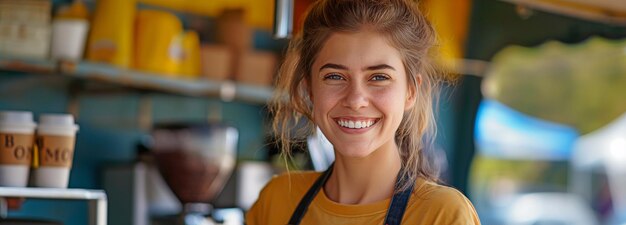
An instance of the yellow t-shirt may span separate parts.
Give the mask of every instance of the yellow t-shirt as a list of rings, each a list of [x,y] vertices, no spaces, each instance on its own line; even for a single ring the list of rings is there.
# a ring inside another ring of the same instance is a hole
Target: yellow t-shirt
[[[435,225],[439,224],[452,225],[464,225],[481,224],[472,204],[465,196],[455,189],[439,185],[419,178],[416,182],[416,188],[412,194],[401,224]],[[264,188],[260,194],[258,199],[246,215],[246,225],[286,225],[299,202],[321,173],[311,172],[298,172],[274,177]],[[323,190],[320,190],[310,205],[301,222],[302,225],[313,225],[326,224],[339,225],[344,224],[379,225],[383,223],[390,202],[390,198],[382,201],[369,204],[357,205],[340,204],[328,199]]]

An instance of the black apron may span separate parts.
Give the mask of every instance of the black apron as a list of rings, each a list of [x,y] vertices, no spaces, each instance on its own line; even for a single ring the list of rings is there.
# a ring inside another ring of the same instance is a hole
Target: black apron
[[[414,182],[411,182],[410,186],[405,190],[400,192],[396,191],[405,183],[402,182],[410,182],[409,179],[400,179],[400,173],[397,178],[393,196],[385,218],[384,225],[400,225],[401,221],[414,186]],[[332,164],[315,182],[302,199],[292,215],[291,219],[289,221],[288,225],[299,225],[310,204],[326,182],[332,172],[333,166]]]

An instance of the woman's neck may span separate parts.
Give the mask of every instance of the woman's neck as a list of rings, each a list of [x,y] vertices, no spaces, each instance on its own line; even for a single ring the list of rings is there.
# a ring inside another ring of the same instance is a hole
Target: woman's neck
[[[382,148],[375,151],[370,155],[364,158],[349,158],[336,154],[333,171],[331,175],[324,186],[324,190],[329,199],[342,204],[366,204],[381,201],[390,198],[393,194],[396,178],[401,166],[401,160],[398,149],[394,146],[396,148]]]

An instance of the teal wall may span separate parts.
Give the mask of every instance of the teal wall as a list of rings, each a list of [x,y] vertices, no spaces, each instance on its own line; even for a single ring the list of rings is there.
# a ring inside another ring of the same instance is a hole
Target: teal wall
[[[239,159],[263,159],[265,155],[264,146],[266,113],[262,105],[234,102],[222,102],[217,99],[179,96],[170,94],[144,92],[130,89],[106,93],[78,92],[79,110],[78,124],[80,129],[77,135],[74,163],[71,171],[69,188],[102,189],[101,176],[103,167],[111,164],[128,163],[136,160],[136,144],[146,132],[140,128],[138,123],[140,98],[149,98],[152,102],[153,122],[168,121],[206,121],[210,110],[218,110],[222,116],[222,121],[237,128],[239,132],[238,153]],[[0,72],[0,110],[22,110],[31,111],[37,116],[42,113],[65,113],[69,102],[72,82],[83,82],[57,75],[40,75]],[[62,219],[66,225],[84,225],[87,220],[87,203],[80,201],[36,200],[28,199],[21,210],[9,213],[11,217],[35,217],[51,219]],[[92,83],[87,86],[110,86],[100,83]]]

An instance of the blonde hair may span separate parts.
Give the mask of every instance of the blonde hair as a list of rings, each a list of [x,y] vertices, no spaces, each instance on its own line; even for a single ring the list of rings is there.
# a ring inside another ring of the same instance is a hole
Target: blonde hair
[[[434,109],[443,76],[436,73],[435,66],[430,57],[431,49],[438,42],[433,28],[418,8],[417,3],[407,0],[320,0],[312,4],[304,21],[303,30],[291,40],[286,56],[278,75],[275,95],[269,107],[275,118],[272,126],[282,153],[287,157],[291,156],[292,145],[303,140],[315,131],[312,121],[312,104],[309,98],[309,88],[312,66],[320,50],[330,35],[336,32],[357,32],[364,29],[376,32],[387,37],[393,47],[399,50],[407,73],[409,90],[414,92],[417,101],[413,108],[405,112],[404,117],[396,133],[395,138],[400,150],[402,161],[401,173],[411,180],[421,177],[433,181],[438,180],[431,162],[427,160],[423,151],[432,147],[436,132]]]

